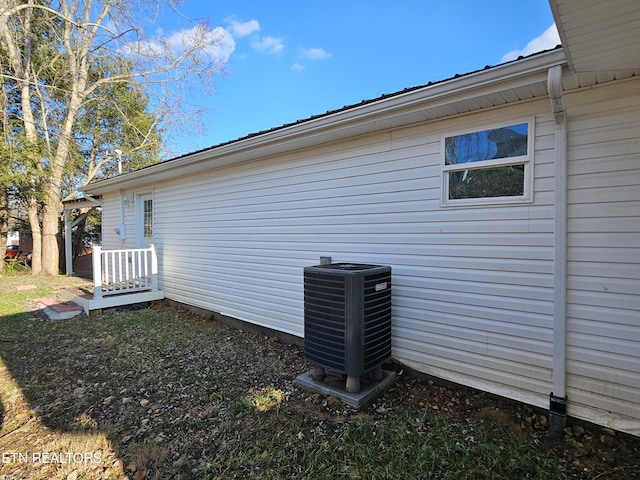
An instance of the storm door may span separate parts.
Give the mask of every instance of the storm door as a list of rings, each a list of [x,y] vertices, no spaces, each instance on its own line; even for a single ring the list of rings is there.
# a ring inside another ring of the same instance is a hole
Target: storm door
[[[153,199],[151,194],[146,194],[137,196],[136,209],[136,231],[137,243],[139,248],[146,248],[153,243],[154,222],[153,209]]]

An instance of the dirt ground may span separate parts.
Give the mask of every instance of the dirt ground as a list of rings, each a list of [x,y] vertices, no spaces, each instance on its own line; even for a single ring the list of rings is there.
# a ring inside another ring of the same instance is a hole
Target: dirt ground
[[[278,366],[272,384],[287,394],[287,412],[303,423],[309,419],[324,419],[324,423],[352,421],[363,415],[384,422],[390,408],[408,406],[437,411],[439,415],[458,425],[483,422],[495,427],[498,432],[508,430],[530,443],[563,472],[559,479],[605,480],[640,480],[640,439],[601,427],[570,422],[562,439],[549,439],[547,414],[520,403],[506,400],[467,387],[440,384],[436,381],[418,376],[401,365],[389,364],[398,374],[398,380],[370,405],[359,411],[346,407],[338,398],[305,392],[293,385],[293,379],[310,367],[305,361],[302,348],[256,334],[249,334],[227,326],[213,327],[211,318],[164,302],[154,302],[153,308],[200,330],[215,330],[223,341],[218,348],[195,335],[196,344],[178,348],[178,337],[171,343],[174,353],[162,351],[161,359],[170,358],[187,372],[203,356],[211,361],[223,349],[228,369],[234,368],[230,359],[257,349],[265,365],[275,362]],[[40,361],[33,358],[33,365],[21,363],[14,366],[13,374],[33,396],[30,405],[19,391],[7,396],[4,406],[5,421],[14,421],[24,425],[4,435],[5,444],[15,450],[15,440],[22,437],[26,446],[51,438],[51,442],[66,436],[71,420],[89,431],[99,423],[113,444],[118,444],[124,459],[131,457],[130,434],[119,430],[119,424],[135,425],[138,419],[134,411],[137,404],[130,399],[133,384],[140,392],[139,380],[129,366],[118,371],[113,364],[105,374],[109,378],[116,374],[127,386],[121,391],[97,403],[86,400],[103,384],[86,373],[99,371],[103,362],[95,349],[102,348],[108,353],[118,345],[118,329],[104,332],[99,317],[89,317],[86,329],[94,328],[97,338],[81,335],[70,344],[37,344],[64,368],[28,370]],[[174,382],[167,385],[163,395],[172,408],[154,410],[152,405],[139,430],[143,436],[150,425],[157,422],[164,429],[180,425],[189,414],[199,418],[197,433],[189,433],[189,442],[201,441],[204,446],[210,443],[211,430],[199,425],[209,420],[197,397],[205,384],[179,385]],[[68,374],[73,350],[80,365],[90,365],[79,372],[82,383],[67,385],[60,381],[60,392],[36,389],[50,375]],[[129,468],[129,462],[109,457],[114,471],[110,478],[145,478],[147,469]],[[126,341],[131,359],[138,359],[144,352],[146,330],[139,330],[141,336]],[[41,311],[33,310],[26,328],[37,329],[39,324],[65,327],[65,323],[51,324]],[[252,375],[242,357],[236,360],[243,375]],[[42,408],[41,417],[52,425],[45,428],[33,414]],[[171,396],[169,390],[177,388],[184,395]],[[159,386],[145,384],[143,390],[151,391]],[[248,421],[249,417],[233,418],[236,422]],[[56,394],[56,402],[49,401],[48,394]],[[83,318],[69,322],[82,326]],[[263,369],[263,365],[257,360],[254,369]],[[11,348],[10,339],[5,339],[5,348]],[[166,438],[157,436],[155,440],[167,442]],[[72,473],[57,478],[74,478]],[[146,370],[153,370],[154,365],[146,365]],[[30,478],[18,475],[6,478]],[[153,331],[150,336],[159,335],[160,331]],[[158,474],[155,478],[171,478]],[[130,409],[133,417],[126,417]]]
[[[462,421],[470,416],[492,421],[505,425],[512,431],[528,436],[534,444],[548,453],[549,458],[553,458],[566,474],[567,478],[596,479],[640,479],[640,438],[570,419],[564,431],[564,437],[559,440],[551,440],[548,435],[548,412],[538,411],[526,405],[506,400],[472,389],[460,386],[436,384],[428,379],[416,378],[415,372],[404,372],[402,380],[395,385],[393,395],[407,402],[425,403],[427,398],[430,407],[458,421]],[[88,249],[77,259],[76,270],[79,275],[91,278],[91,253]],[[182,309],[180,315],[197,315]],[[165,303],[162,308],[174,308]],[[394,366],[399,371],[403,371],[402,366]],[[294,376],[301,372],[290,372]]]
[[[467,422],[471,419],[493,422],[527,438],[559,466],[566,479],[601,480],[640,480],[640,438],[595,425],[568,418],[563,437],[559,439],[550,439],[548,432],[548,412],[464,386],[448,384],[434,379],[429,379],[415,372],[406,371],[402,365],[388,364],[384,368],[396,370],[400,378],[383,396],[374,402],[373,409],[376,403],[388,404],[397,406],[403,403],[436,410],[455,422]],[[316,402],[325,406],[330,413],[331,409],[343,404],[336,398],[316,395]],[[180,309],[180,315],[198,317],[198,313],[193,313],[185,309]],[[163,302],[155,305],[161,309],[176,309]],[[269,342],[276,350],[282,348],[282,343]],[[294,346],[286,347],[299,350],[298,354],[303,357],[303,350]],[[301,372],[292,372],[290,376],[295,377]]]

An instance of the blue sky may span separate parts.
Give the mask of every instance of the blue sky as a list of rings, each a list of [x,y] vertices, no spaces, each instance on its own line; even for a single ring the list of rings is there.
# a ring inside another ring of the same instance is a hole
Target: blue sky
[[[501,63],[521,55],[551,48],[559,42],[547,0],[458,0],[440,1],[418,0],[328,0],[318,1],[252,0],[187,0],[179,6],[187,19],[167,10],[147,26],[168,35],[189,30],[193,25],[187,20],[205,21],[224,36],[225,74],[217,79],[214,94],[205,96],[194,92],[191,102],[208,109],[201,134],[195,132],[168,140],[168,146],[174,156],[201,149],[378,96]]]

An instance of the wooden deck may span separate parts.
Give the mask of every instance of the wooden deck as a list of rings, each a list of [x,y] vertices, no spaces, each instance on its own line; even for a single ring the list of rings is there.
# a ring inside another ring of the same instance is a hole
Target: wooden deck
[[[163,299],[165,293],[157,287],[157,258],[154,246],[148,248],[140,249],[104,250],[100,247],[94,247],[92,257],[92,274],[93,284],[82,287],[61,290],[61,298],[65,301],[73,302],[81,306],[87,314],[108,308]]]
[[[62,289],[60,295],[62,300],[72,302],[82,306],[86,314],[99,313],[102,309],[164,299],[164,292],[161,290],[142,292],[124,293],[100,298],[95,298],[92,292],[75,289]]]

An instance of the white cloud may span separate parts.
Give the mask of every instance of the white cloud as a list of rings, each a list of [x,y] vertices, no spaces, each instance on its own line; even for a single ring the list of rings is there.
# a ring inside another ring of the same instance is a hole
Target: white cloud
[[[560,40],[555,23],[554,23],[540,36],[530,41],[523,49],[510,51],[502,57],[502,62],[506,62],[517,58],[520,56],[525,56],[545,50],[552,49],[560,43]]]
[[[221,27],[217,27],[212,30],[195,27],[194,28],[177,32],[173,34],[169,37],[169,44],[172,45],[174,53],[179,53],[200,44],[202,54],[217,62],[226,63],[235,49],[235,42],[232,36],[228,31]]]
[[[222,27],[217,27],[211,30],[201,25],[197,25],[190,29],[176,31],[169,36],[129,43],[123,49],[126,54],[148,58],[177,57],[192,49],[195,56],[222,64],[226,63],[235,49],[235,41],[232,35]]]
[[[308,49],[302,49],[301,55],[303,58],[307,58],[315,60],[330,58],[332,55],[321,48],[310,48]]]
[[[251,20],[247,22],[242,23],[231,19],[227,19],[229,25],[229,29],[232,34],[236,37],[243,37],[260,30],[260,26],[258,20]]]
[[[305,66],[301,64],[296,62],[291,66],[291,70],[296,71],[303,71],[305,68]]]
[[[267,36],[259,40],[252,41],[252,47],[257,50],[264,53],[273,54],[281,52],[284,48],[284,44],[281,38]]]

